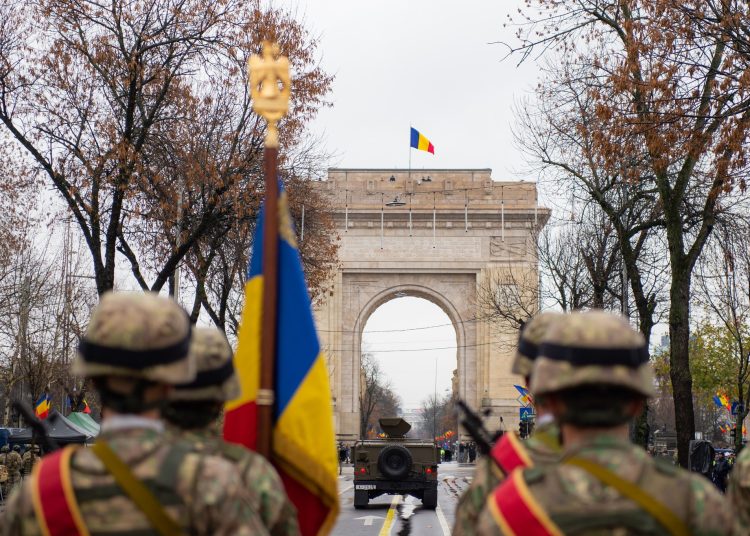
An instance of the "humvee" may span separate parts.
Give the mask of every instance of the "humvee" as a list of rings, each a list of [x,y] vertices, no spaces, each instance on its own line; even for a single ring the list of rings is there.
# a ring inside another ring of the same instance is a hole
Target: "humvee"
[[[412,428],[410,424],[401,418],[381,418],[378,423],[388,437],[384,439],[360,440],[355,443],[353,451],[354,475],[354,507],[358,509],[366,507],[370,499],[385,494],[397,495],[408,494],[422,500],[423,506],[428,509],[435,509],[437,505],[437,473],[439,458],[435,443],[427,440],[408,439],[403,436]]]

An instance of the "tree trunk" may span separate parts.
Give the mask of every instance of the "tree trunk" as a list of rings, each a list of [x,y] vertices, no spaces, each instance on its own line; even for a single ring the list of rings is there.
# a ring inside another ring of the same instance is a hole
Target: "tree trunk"
[[[670,376],[672,384],[675,413],[675,422],[678,451],[678,459],[680,466],[687,468],[689,443],[694,437],[695,433],[694,411],[692,393],[692,379],[689,360],[689,345],[690,281],[690,274],[681,269],[680,265],[673,262],[672,267],[673,272],[670,293],[669,329],[670,339]]]

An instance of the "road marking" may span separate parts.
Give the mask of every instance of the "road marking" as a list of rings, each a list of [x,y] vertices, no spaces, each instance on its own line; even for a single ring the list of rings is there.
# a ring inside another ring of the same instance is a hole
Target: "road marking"
[[[443,536],[450,536],[451,531],[440,505],[437,506],[435,511],[439,522],[443,532]]]
[[[392,501],[389,509],[384,523],[379,533],[379,536],[388,536],[392,527],[396,511],[396,507],[399,503],[401,499],[401,495],[395,495]]]
[[[370,515],[371,516],[366,516],[355,518],[355,520],[364,520],[364,526],[369,526],[373,525],[373,521],[376,519],[383,519],[383,517],[382,516]]]
[[[355,486],[352,485],[348,487],[340,491],[339,490],[339,495],[340,495],[350,490]]]

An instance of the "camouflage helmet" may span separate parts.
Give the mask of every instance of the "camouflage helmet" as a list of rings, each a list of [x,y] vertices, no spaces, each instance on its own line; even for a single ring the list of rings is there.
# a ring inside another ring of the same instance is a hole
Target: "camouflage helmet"
[[[227,401],[238,397],[240,393],[240,386],[233,365],[233,351],[223,332],[215,328],[208,328],[202,327],[194,329],[190,349],[190,353],[196,364],[197,372],[195,379],[191,382],[177,385],[169,395],[169,401]]]
[[[8,453],[10,450],[9,444],[8,446],[7,444],[0,447],[0,452],[3,453]]]
[[[649,361],[645,340],[641,334],[632,329],[626,320],[618,315],[598,310],[594,311],[570,313],[550,328],[539,349],[539,354],[534,366],[531,383],[531,392],[537,396],[587,385],[605,385],[626,388],[647,397],[655,395],[653,370]]]
[[[551,312],[543,312],[538,314],[528,321],[520,330],[517,350],[512,363],[511,372],[525,377],[530,376],[534,362],[538,354],[539,346],[550,327],[552,325],[565,316],[561,313]]]
[[[20,445],[17,444],[13,446],[13,451],[18,452],[20,452],[21,448]]]
[[[162,383],[175,384],[191,381],[195,375],[195,366],[188,353],[191,334],[191,327],[188,315],[175,301],[151,292],[109,292],[102,295],[99,303],[92,314],[88,327],[80,343],[77,357],[73,364],[73,374],[89,377],[106,376],[122,376]]]
[[[35,454],[36,453],[40,452],[40,448],[39,445],[35,445],[37,444],[33,445],[32,450]]]

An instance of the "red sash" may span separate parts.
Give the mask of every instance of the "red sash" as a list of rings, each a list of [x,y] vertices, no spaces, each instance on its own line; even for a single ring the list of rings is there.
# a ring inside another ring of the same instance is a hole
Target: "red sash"
[[[32,489],[34,510],[40,527],[44,536],[88,536],[89,532],[84,522],[74,494],[70,473],[70,459],[76,447],[67,447],[41,458],[34,468],[32,475]]]
[[[564,536],[562,531],[557,527],[531,493],[523,477],[523,472],[519,470],[515,472],[498,487],[488,499],[487,506],[495,521],[504,534],[511,536]]]
[[[518,437],[512,433],[505,433],[495,444],[490,452],[491,457],[503,472],[505,476],[510,475],[517,467],[524,468],[533,466],[533,462]]]

